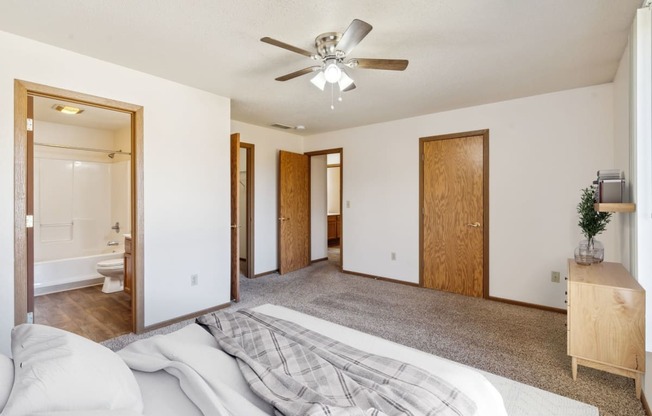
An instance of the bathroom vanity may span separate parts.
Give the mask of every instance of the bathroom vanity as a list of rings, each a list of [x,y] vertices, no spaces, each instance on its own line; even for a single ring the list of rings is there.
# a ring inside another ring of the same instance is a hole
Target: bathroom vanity
[[[131,295],[132,289],[133,271],[132,248],[132,240],[130,235],[125,235],[124,254],[124,292]]]

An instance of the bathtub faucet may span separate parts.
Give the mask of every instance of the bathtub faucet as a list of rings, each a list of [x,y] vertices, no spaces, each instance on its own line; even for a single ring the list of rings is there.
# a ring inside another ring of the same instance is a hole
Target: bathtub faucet
[[[112,240],[107,243],[107,246],[118,246],[119,244],[119,242],[115,241]]]

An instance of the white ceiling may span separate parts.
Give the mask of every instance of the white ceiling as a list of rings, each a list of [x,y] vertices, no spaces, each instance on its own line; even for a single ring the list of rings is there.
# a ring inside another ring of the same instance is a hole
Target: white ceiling
[[[86,105],[41,97],[34,97],[34,119],[38,121],[44,121],[61,124],[72,125],[103,130],[115,131],[121,129],[131,126],[131,114]],[[75,115],[64,114],[51,108],[55,105],[68,105],[85,110],[83,112]]]
[[[0,29],[206,90],[232,99],[232,119],[264,126],[276,123],[307,126],[296,134],[310,134],[613,81],[634,15],[642,0],[409,0],[332,0],[328,1],[298,0],[122,0],[100,1],[78,0],[1,0],[0,5]],[[311,51],[315,36],[328,31],[344,31],[355,17],[373,25],[372,31],[348,57],[409,59],[410,64],[404,72],[357,69],[349,71],[358,89],[344,94],[344,101],[330,111],[330,91],[321,92],[311,85],[309,74],[283,83],[274,78],[314,64],[310,59],[258,41],[264,35]]]

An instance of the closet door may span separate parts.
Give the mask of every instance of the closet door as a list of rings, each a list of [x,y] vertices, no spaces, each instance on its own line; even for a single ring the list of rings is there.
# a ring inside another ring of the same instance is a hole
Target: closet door
[[[478,297],[482,297],[484,293],[485,236],[489,236],[485,232],[485,177],[484,156],[485,136],[484,132],[474,132],[467,135],[442,136],[422,139],[422,276],[421,280],[424,287]]]
[[[279,234],[278,250],[279,256],[279,273],[284,274],[310,265],[310,167],[309,156],[280,150],[279,157],[279,189],[278,201],[279,207],[278,212]]]

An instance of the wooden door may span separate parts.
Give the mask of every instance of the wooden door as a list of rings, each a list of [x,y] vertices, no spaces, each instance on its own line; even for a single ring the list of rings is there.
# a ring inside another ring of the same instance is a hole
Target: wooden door
[[[230,151],[231,165],[231,221],[230,225],[231,229],[231,299],[237,302],[240,300],[239,287],[239,233],[238,227],[239,221],[239,168],[240,137],[239,132],[231,135]]]
[[[488,199],[486,195],[486,154],[485,149],[488,131],[435,137],[421,139],[422,161],[421,205],[422,210],[421,239],[421,285],[425,287],[477,297],[488,296],[488,288],[485,288],[485,271],[486,256],[485,241],[489,241],[486,226],[487,219],[485,203]]]
[[[284,274],[310,265],[310,191],[309,156],[283,151],[279,152],[279,193],[278,197],[279,211],[279,245],[279,273]]]
[[[26,187],[27,191],[26,196],[26,212],[27,216],[32,218],[31,225],[28,223],[26,230],[27,253],[27,322],[34,322],[34,227],[33,229],[34,217],[34,131],[35,127],[34,116],[34,97],[27,95],[27,117],[31,122],[31,129],[28,121],[26,154],[27,158],[26,163]]]

